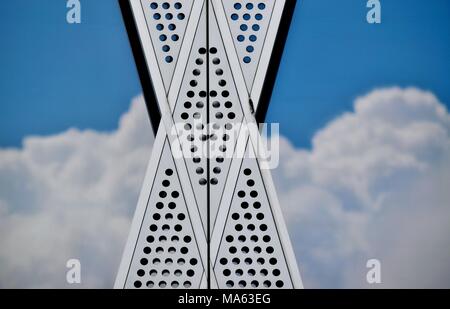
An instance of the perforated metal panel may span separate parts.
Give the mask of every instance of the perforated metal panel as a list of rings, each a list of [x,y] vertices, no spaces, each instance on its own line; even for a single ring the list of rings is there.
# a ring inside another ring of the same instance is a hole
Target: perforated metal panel
[[[155,50],[166,90],[168,90],[170,85],[178,58],[181,46],[186,30],[186,26],[190,16],[193,0],[187,0],[172,1],[163,0],[140,0],[143,9],[145,14],[146,22]]]
[[[234,41],[234,43],[244,75],[248,91],[251,91],[258,66],[262,50],[276,0],[247,0],[243,1],[237,0],[221,0],[226,13],[228,22]]]
[[[185,159],[190,179],[201,216],[204,230],[206,231],[207,227],[207,216],[206,218],[208,204],[207,197],[207,190],[208,186],[206,150],[208,146],[207,109],[207,58],[206,15],[206,6],[203,6],[201,16],[197,26],[192,48],[189,55],[186,68],[173,115],[174,122],[177,126],[181,144],[187,155]]]
[[[222,199],[225,185],[236,144],[235,134],[239,133],[240,126],[243,120],[243,113],[235,85],[230,66],[216,18],[214,14],[210,14],[209,22],[210,46],[210,72],[209,76],[210,84],[210,124],[211,131],[210,146],[211,162],[210,166],[211,184],[210,204],[212,228],[214,228],[219,205]]]
[[[156,97],[162,118],[128,241],[116,282],[117,288],[300,288],[301,281],[269,171],[261,169],[259,158],[255,154],[255,146],[260,140],[241,129],[249,124],[255,125],[251,99],[255,78],[267,71],[267,60],[261,69],[258,64],[271,53],[264,54],[265,41],[273,43],[273,34],[269,35],[270,21],[276,11],[282,9],[284,2],[263,0],[259,1],[194,0],[172,1],[130,0]],[[182,157],[173,156],[179,146],[184,153]],[[241,154],[237,146],[241,144],[245,146]],[[177,15],[179,23],[172,22]],[[279,20],[273,23],[278,27]]]
[[[260,170],[256,161],[252,147],[247,144],[247,154],[241,165],[232,200],[227,217],[218,255],[215,261],[214,268],[218,282],[219,288],[289,288],[293,287],[275,222]]]
[[[126,282],[126,288],[164,288],[168,287],[175,288],[199,288],[204,270],[201,264],[200,256],[186,204],[179,180],[177,171],[171,154],[169,144],[166,140],[163,152],[157,170],[144,218],[137,242]]]

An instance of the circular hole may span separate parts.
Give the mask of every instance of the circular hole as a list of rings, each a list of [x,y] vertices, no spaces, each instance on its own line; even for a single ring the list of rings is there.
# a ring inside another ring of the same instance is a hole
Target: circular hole
[[[143,284],[139,281],[135,281],[134,283],[134,287],[136,288],[140,288],[142,285]]]
[[[193,277],[195,274],[196,273],[192,270],[188,270],[186,273],[188,277]]]
[[[214,58],[212,62],[213,62],[214,65],[216,65],[220,64],[220,59],[218,58]]]
[[[164,42],[165,41],[167,40],[167,36],[163,34],[159,36],[160,41]]]
[[[207,51],[206,48],[203,47],[199,49],[199,53],[203,55],[204,53],[205,55]]]
[[[277,263],[277,259],[275,258],[271,258],[269,261],[270,264],[272,265],[276,265]]]
[[[256,275],[256,271],[254,269],[250,269],[249,271],[248,269],[248,274],[251,276],[255,276]]]
[[[242,276],[243,275],[243,271],[240,269],[239,269],[235,271],[235,274],[238,276]]]
[[[241,224],[237,224],[235,227],[236,231],[240,232],[241,231],[243,230],[243,226]]]
[[[233,221],[234,220],[238,220],[240,217],[238,213],[233,213],[232,216]]]
[[[268,227],[267,225],[263,224],[261,225],[260,226],[260,230],[264,232],[265,231],[267,231]]]
[[[153,288],[154,286],[154,282],[150,281],[149,280],[146,284],[147,287],[149,288]]]
[[[235,13],[231,15],[231,19],[235,21],[239,19],[239,18],[238,14],[235,14]]]
[[[253,172],[249,169],[245,169],[244,172],[244,173],[246,176],[250,176],[252,173]]]
[[[167,13],[165,16],[166,20],[172,20],[173,18],[173,14],[171,13]]]
[[[199,184],[203,186],[207,184],[207,180],[203,178],[199,180]]]
[[[229,251],[231,254],[235,254],[237,252],[237,248],[235,247],[231,247],[230,246]]]
[[[261,203],[259,202],[255,202],[253,205],[254,208],[256,209],[260,209],[261,207]]]
[[[174,24],[169,24],[168,28],[170,29],[168,30],[174,31],[176,29],[176,25]]]
[[[192,87],[196,87],[198,85],[197,81],[193,80],[190,81],[190,86]]]
[[[246,47],[246,51],[250,53],[252,53],[254,51],[254,47],[250,45]]]
[[[162,190],[159,194],[160,197],[162,198],[166,198],[167,196],[167,192],[163,191]]]
[[[160,20],[161,18],[161,14],[157,13],[156,12],[153,16],[154,19],[156,20]]]
[[[249,38],[250,41],[253,42],[257,41],[257,36],[255,35],[250,35]]]
[[[246,24],[242,24],[240,27],[240,30],[243,31],[247,31],[248,30],[248,26]]]
[[[197,108],[203,108],[204,107],[204,103],[202,102],[197,102],[196,105]]]
[[[232,288],[234,286],[234,282],[230,280],[226,282],[226,286],[229,288]]]
[[[146,240],[147,240],[148,243],[153,243],[155,239],[154,238],[153,236],[148,236]]]
[[[255,185],[255,181],[253,180],[249,180],[248,179],[247,184],[249,187],[253,187]]]
[[[188,248],[184,247],[182,247],[180,251],[182,254],[187,254],[188,252]]]
[[[201,73],[201,71],[197,69],[193,70],[193,75],[195,76],[199,76]]]
[[[178,288],[179,284],[178,282],[174,281],[171,283],[171,287],[174,288]]]
[[[224,162],[224,158],[222,157],[217,157],[216,160],[217,163],[223,163]]]
[[[182,230],[182,226],[180,225],[176,225],[174,229],[175,229],[176,232],[180,232]]]
[[[246,263],[244,264],[251,265],[253,261],[252,260],[251,258],[246,258],[244,262]]]
[[[228,277],[229,276],[231,275],[231,271],[229,269],[225,269],[223,272],[224,276]]]
[[[170,229],[169,225],[165,224],[167,225],[163,225],[162,228],[163,231],[169,231]]]
[[[237,10],[241,9],[242,5],[239,3],[235,3],[234,6],[235,9]]]
[[[249,253],[250,249],[248,247],[244,246],[245,247],[242,247],[241,251],[246,254]]]
[[[213,170],[214,173],[216,174],[220,174],[221,173],[221,169],[219,167],[215,167]]]
[[[251,241],[254,242],[258,242],[258,237],[255,235],[254,235],[250,237]]]
[[[153,224],[153,225],[150,226],[150,230],[153,232],[157,231],[158,227],[157,226]]]
[[[249,213],[246,213],[244,216],[245,219],[250,220],[252,217],[253,216]]]
[[[149,274],[151,275],[149,276],[155,277],[157,275],[157,271],[155,270],[151,270]]]
[[[263,220],[264,218],[264,214],[262,213],[258,213],[256,216],[258,220]]]
[[[165,2],[162,4],[162,7],[167,10],[167,9],[171,8],[170,7],[169,3]]]
[[[248,19],[249,21],[251,17],[250,14],[244,14],[243,17],[243,19],[248,21]]]
[[[162,48],[163,52],[169,52],[170,50],[170,46],[166,45],[165,44]]]
[[[218,183],[218,179],[216,178],[212,178],[211,181],[212,186],[213,185],[217,185]]]
[[[191,282],[187,281],[185,282],[184,282],[183,286],[186,288],[190,288],[192,286]]]
[[[236,116],[234,112],[233,114],[232,112],[228,114],[228,118],[232,120],[235,119]]]
[[[149,247],[145,247],[143,250],[144,253],[146,254],[150,254],[151,252],[151,248]]]
[[[172,198],[176,199],[177,198],[178,198],[180,194],[179,193],[178,191],[173,191],[171,194]]]
[[[137,274],[139,277],[143,277],[145,275],[145,271],[143,269],[139,269],[137,272]]]
[[[184,240],[185,243],[190,243],[192,240],[193,239],[189,236],[185,236],[183,240]]]
[[[181,258],[182,259],[178,259],[177,264],[181,266],[185,264],[185,260]],[[181,271],[180,272],[181,274]]]
[[[229,262],[228,261],[226,258],[221,258],[220,260],[220,264],[225,265]]]
[[[224,72],[222,69],[217,69],[216,71],[216,75],[221,76],[225,73]]]
[[[159,287],[161,288],[165,288],[167,285],[168,284],[164,281],[162,281],[159,283]]]
[[[257,31],[256,32],[260,30],[260,26],[258,24],[254,24],[252,27],[253,31]]]
[[[264,281],[263,285],[266,289],[267,288],[271,287],[271,282],[267,280],[265,281]]]
[[[177,242],[179,241],[179,237],[177,236],[173,236],[171,239],[171,241],[176,243]]]
[[[177,9],[181,9],[182,8],[182,4],[179,2],[178,2],[174,4],[174,7]]]
[[[167,270],[163,270],[162,273],[163,276],[166,277],[170,275],[170,272]]]
[[[170,247],[168,250],[168,251],[170,254],[174,254],[176,251],[177,250],[173,247]]]
[[[176,204],[174,202],[170,202],[168,205],[169,209],[173,210],[174,209],[176,208]]]
[[[260,253],[262,252],[262,249],[258,246],[257,245],[254,249],[254,252],[259,254]]]
[[[265,262],[264,258],[259,258],[258,257],[257,262],[259,265],[264,265],[265,263]]]
[[[177,220],[183,221],[185,219],[185,215],[181,213],[179,214],[178,214],[177,218],[179,219]]]
[[[249,64],[251,61],[251,57],[247,56],[246,55],[243,59],[244,63]]]
[[[238,195],[240,198],[244,198],[246,195],[247,194],[243,191],[239,191],[238,194]]]
[[[249,206],[250,205],[246,202],[242,202],[241,205],[241,206],[243,209],[247,209]]]
[[[158,8],[158,4],[156,2],[152,2],[150,6],[152,9],[157,9]]]
[[[262,269],[260,272],[261,275],[263,276],[267,276],[268,275],[268,271],[266,269]]]
[[[163,184],[164,187],[169,187],[170,185],[170,181],[166,180],[164,180],[162,184]]]
[[[158,202],[156,205],[156,208],[160,210],[164,207],[164,204],[162,202]]]
[[[180,12],[177,16],[178,19],[180,20],[184,20],[185,18],[185,14],[181,13]]]
[[[239,287],[243,288],[246,287],[246,282],[244,281],[240,281],[239,283]]]
[[[156,221],[160,220],[161,216],[161,215],[157,213],[153,215],[153,219]]]
[[[274,276],[280,276],[281,272],[279,269],[274,269],[272,273],[273,273]]]
[[[246,237],[242,235],[238,237],[238,240],[241,242],[245,242],[246,241]]]
[[[220,80],[218,84],[220,84],[218,85],[222,87],[226,86],[226,81],[224,80]]]
[[[234,237],[230,235],[229,234],[226,238],[226,240],[229,244],[230,243],[234,241]]]
[[[166,259],[165,262],[166,265],[172,265],[173,264],[173,260],[169,258],[170,259]]]
[[[263,238],[263,241],[267,243],[271,241],[271,237],[267,235],[266,234]]]
[[[247,227],[248,230],[253,231],[256,229],[255,225],[251,224],[250,223]]]
[[[255,19],[259,21],[263,19],[263,15],[258,13],[258,14],[255,15]]]
[[[270,246],[266,248],[266,252],[269,254],[272,254],[274,252],[274,248]]]
[[[193,267],[194,266],[198,264],[198,260],[194,258],[193,257],[190,261],[190,263]]]

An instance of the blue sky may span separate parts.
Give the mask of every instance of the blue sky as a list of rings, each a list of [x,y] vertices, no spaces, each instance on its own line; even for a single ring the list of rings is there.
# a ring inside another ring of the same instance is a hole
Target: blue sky
[[[351,109],[354,98],[375,88],[389,86],[414,86],[432,91],[448,106],[450,99],[450,2],[446,0],[408,0],[382,1],[383,13],[382,25],[370,25],[365,22],[366,1],[344,0],[339,1],[321,0],[305,0],[298,3],[267,121],[281,122],[281,132],[298,146],[308,147],[313,134],[338,115]],[[55,134],[71,127],[109,131],[115,129],[119,118],[129,107],[130,99],[140,93],[141,89],[118,6],[116,0],[82,0],[83,24],[74,26],[65,23],[66,1],[42,0],[2,1],[0,16],[0,147],[18,147],[25,136]]]

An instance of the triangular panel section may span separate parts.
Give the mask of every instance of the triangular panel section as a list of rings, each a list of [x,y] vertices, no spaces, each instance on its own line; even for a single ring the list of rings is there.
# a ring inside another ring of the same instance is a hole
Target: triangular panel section
[[[167,288],[191,288],[200,289],[202,277],[204,272],[198,246],[181,186],[167,139],[157,168],[156,176],[153,183],[146,210],[142,219],[141,229],[135,242],[134,251],[125,284],[125,288],[150,288],[154,289]]]
[[[256,0],[238,1],[222,0],[225,12],[239,59],[245,80],[247,88],[250,94],[252,88],[268,29],[274,8],[276,0]]]
[[[181,1],[153,0],[140,0],[142,8],[145,14],[146,21],[150,36],[152,40],[161,73],[166,90],[168,93],[172,79],[187,26],[188,21],[191,13],[193,1],[179,0]]]
[[[286,289],[293,288],[291,277],[273,214],[272,206],[269,202],[261,173],[250,143],[248,143],[246,155],[242,162],[231,205],[226,222],[216,261],[214,263],[214,271],[220,288],[267,288],[274,289],[281,288]]]

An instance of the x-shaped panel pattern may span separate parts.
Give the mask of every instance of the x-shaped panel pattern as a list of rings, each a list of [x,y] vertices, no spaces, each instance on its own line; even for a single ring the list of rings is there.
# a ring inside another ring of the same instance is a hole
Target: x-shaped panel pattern
[[[259,156],[263,144],[257,131],[243,129],[256,127],[254,112],[258,107],[286,2],[281,0],[128,0],[136,26],[152,85],[161,118],[143,186],[116,282],[117,288],[302,288],[302,283],[269,170]]]

